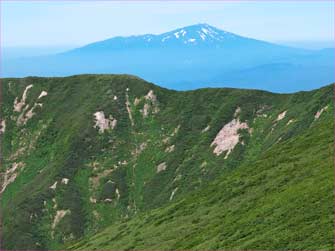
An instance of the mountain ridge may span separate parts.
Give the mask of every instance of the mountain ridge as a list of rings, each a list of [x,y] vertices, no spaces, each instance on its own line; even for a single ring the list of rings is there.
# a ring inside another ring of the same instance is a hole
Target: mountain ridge
[[[46,78],[2,79],[3,104],[1,108],[1,138],[3,160],[1,182],[2,191],[0,204],[3,215],[3,241],[5,249],[63,249],[69,247],[76,249],[146,249],[150,248],[179,249],[265,248],[320,249],[331,250],[333,217],[331,192],[333,187],[332,169],[333,143],[332,131],[333,85],[312,91],[293,94],[275,94],[263,91],[231,89],[206,89],[183,92],[164,89],[133,76],[125,75],[79,75],[65,78]],[[186,229],[177,228],[178,219],[185,223]],[[287,225],[288,219],[295,219],[295,225]],[[156,240],[147,238],[155,233],[159,233]],[[270,216],[269,221],[262,221],[261,217]],[[163,229],[171,231],[171,235],[166,235]],[[280,235],[270,235],[274,231]],[[189,239],[194,236],[194,242]]]
[[[148,46],[158,46],[154,43],[164,43],[165,45],[172,41],[172,43],[177,41],[181,42],[178,44],[191,45],[198,45],[198,41],[205,43],[210,42],[211,47],[213,42],[219,42],[215,45],[217,45],[221,42],[231,39],[235,40],[242,39],[253,41],[261,42],[265,44],[274,44],[268,42],[245,37],[229,32],[225,31],[209,25],[205,23],[200,24],[192,25],[176,29],[166,32],[158,34],[147,34],[139,35],[121,36],[117,36],[87,44],[74,50],[88,49],[97,47],[110,46],[112,42],[119,42],[119,40],[123,40],[123,43],[132,42],[138,42],[142,41],[146,42]],[[291,48],[286,46],[278,45],[284,48]],[[300,51],[308,51],[302,49]]]

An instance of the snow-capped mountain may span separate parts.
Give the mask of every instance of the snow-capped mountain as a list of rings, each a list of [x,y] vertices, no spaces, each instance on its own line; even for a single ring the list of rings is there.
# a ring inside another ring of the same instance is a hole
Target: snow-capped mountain
[[[171,47],[180,46],[184,47],[191,46],[209,46],[222,47],[227,45],[227,42],[235,43],[241,40],[250,42],[252,40],[214,27],[207,24],[198,24],[181,28],[168,32],[156,35],[152,34],[148,34],[135,36],[121,37],[116,37],[102,41],[96,42],[74,50],[75,51],[81,50],[104,49],[108,48],[111,49],[132,48],[137,48],[141,47],[145,48],[166,47],[173,46]]]
[[[309,90],[329,83],[334,81],[334,55],[331,50],[326,52],[320,51],[311,51],[283,46],[242,36],[216,28],[207,24],[196,24],[160,34],[148,34],[124,37],[115,37],[102,41],[95,42],[79,48],[56,55],[12,60],[4,62],[2,72],[4,77],[43,76],[63,76],[87,73],[123,73],[136,75],[147,80],[169,88],[183,90],[204,87],[226,87],[255,88],[273,91],[290,92],[301,90]]]
[[[188,44],[198,44],[202,43],[221,42],[228,40],[240,38],[241,37],[232,33],[221,30],[207,24],[197,24],[199,25],[194,25],[186,27],[169,32],[156,36],[156,39],[162,42],[168,42],[177,41],[181,43]]]

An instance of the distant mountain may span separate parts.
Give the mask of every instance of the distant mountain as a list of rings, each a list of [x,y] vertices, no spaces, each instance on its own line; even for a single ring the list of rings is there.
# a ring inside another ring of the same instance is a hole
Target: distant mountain
[[[334,205],[333,200],[334,178],[334,132],[333,85],[312,91],[281,95],[263,91],[234,89],[209,89],[181,92],[164,89],[133,76],[123,75],[81,75],[64,78],[47,78],[1,79],[2,98],[0,128],[2,159],[0,173],[1,250],[239,250],[334,250]]]
[[[236,46],[240,43],[259,44],[259,43],[268,44],[257,40],[245,38],[232,33],[221,30],[207,24],[199,24],[178,29],[158,35],[149,34],[136,36],[124,37],[116,37],[87,45],[78,49],[72,50],[75,52],[79,51],[92,52],[104,51],[105,50],[142,48],[166,48],[181,47],[187,48],[201,46],[208,46],[218,48],[224,48],[228,46]]]
[[[192,89],[202,87],[249,87],[280,92],[289,92],[313,89],[334,81],[334,54],[332,49],[318,51],[293,48],[244,37],[225,31],[216,28],[207,24],[196,24],[157,35],[150,34],[126,37],[117,37],[94,43],[62,53],[48,56],[10,60],[4,61],[2,71],[4,77],[43,76],[63,76],[86,73],[124,73],[136,75],[165,87],[179,90]],[[262,75],[270,77],[262,79]]]

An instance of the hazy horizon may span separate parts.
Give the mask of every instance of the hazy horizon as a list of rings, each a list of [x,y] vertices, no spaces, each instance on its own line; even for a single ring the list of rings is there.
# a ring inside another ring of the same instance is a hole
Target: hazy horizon
[[[3,47],[1,48],[2,50],[1,54],[3,59],[13,59],[22,57],[41,56],[59,53],[63,52],[80,47],[87,44],[78,44],[74,45],[69,45],[47,46],[33,46],[23,47],[25,46]],[[330,48],[334,48],[335,46],[334,41],[274,41],[273,43],[284,45],[297,48],[312,50],[320,50]]]
[[[207,23],[220,29],[235,33],[239,35],[275,43],[292,44],[316,48],[320,48],[321,44],[328,44],[334,42],[334,1],[317,1],[313,2],[291,1],[266,2],[262,1],[246,2],[160,2],[162,1],[152,2],[82,1],[45,1],[41,2],[31,1],[1,1],[1,35],[3,48],[15,47],[26,48],[36,47],[40,48],[47,47],[76,47],[116,36],[124,36],[146,34],[158,34],[185,26],[201,23]]]

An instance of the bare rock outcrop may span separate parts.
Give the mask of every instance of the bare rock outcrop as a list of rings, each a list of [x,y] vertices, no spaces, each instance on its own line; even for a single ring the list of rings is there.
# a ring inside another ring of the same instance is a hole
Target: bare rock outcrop
[[[24,168],[25,164],[22,162],[14,162],[11,168],[5,171],[1,188],[0,194],[4,192],[8,185],[14,182],[18,175],[20,170]]]
[[[115,128],[117,124],[117,120],[112,117],[114,116],[110,115],[109,118],[106,118],[104,112],[102,111],[96,111],[98,112],[94,113],[95,119],[95,123],[94,128],[98,128],[100,133],[102,133],[106,130],[113,129]]]
[[[25,89],[19,102],[18,98],[15,98],[14,105],[14,111],[17,112],[21,112],[23,107],[26,105],[27,94],[29,90],[30,89],[34,86],[31,84],[32,85],[28,85]]]
[[[319,119],[322,113],[328,109],[328,106],[326,106],[324,107],[318,111],[317,112],[314,117],[315,120]]]
[[[231,152],[239,142],[240,141],[240,137],[239,130],[244,129],[249,129],[249,125],[245,122],[241,122],[236,116],[238,116],[241,110],[238,106],[234,114],[235,118],[231,121],[223,126],[223,127],[216,136],[214,140],[212,141],[211,146],[215,147],[213,151],[214,154],[219,155],[223,153],[224,152],[226,152],[225,159],[226,159]]]
[[[165,162],[160,163],[157,167],[157,171],[156,169],[157,173],[159,173],[166,170],[167,166]]]
[[[276,122],[277,122],[285,118],[287,111],[284,111],[278,115],[275,121]]]

